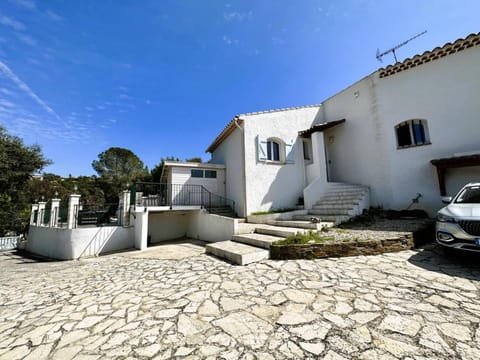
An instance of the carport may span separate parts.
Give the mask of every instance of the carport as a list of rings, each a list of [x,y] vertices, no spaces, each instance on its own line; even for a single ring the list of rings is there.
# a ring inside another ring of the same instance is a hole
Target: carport
[[[431,164],[432,164],[436,167],[437,173],[440,193],[443,196],[447,195],[446,190],[445,179],[446,173],[448,169],[459,168],[467,167],[480,166],[480,154],[470,154],[472,155],[457,156],[446,158],[435,159],[431,160]]]

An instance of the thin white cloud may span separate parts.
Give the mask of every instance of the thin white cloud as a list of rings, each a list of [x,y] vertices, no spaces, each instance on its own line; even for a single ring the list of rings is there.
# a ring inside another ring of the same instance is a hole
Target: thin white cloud
[[[19,7],[24,8],[30,10],[32,10],[36,8],[36,5],[34,1],[32,0],[8,0],[12,3]]]
[[[230,22],[236,21],[237,22],[242,22],[252,17],[252,13],[251,11],[247,12],[229,11],[228,12],[224,12],[223,16],[225,20],[225,21]]]
[[[30,97],[46,111],[50,114],[56,119],[62,123],[65,124],[61,117],[48,105],[38,96],[34,93],[32,89],[24,82],[4,63],[0,60],[0,71],[4,73],[4,75],[17,85],[17,87],[26,93]]]
[[[15,107],[15,104],[7,100],[3,99],[0,98],[0,106],[8,108],[12,108]]]
[[[129,63],[118,63],[118,66],[121,68],[127,69],[131,69],[132,67],[133,66]]]
[[[0,15],[0,24],[7,26],[11,28],[16,31],[22,31],[26,29],[26,26],[22,23],[10,17],[4,16],[5,15]]]
[[[64,18],[53,11],[52,10],[48,10],[44,12],[50,19],[51,20],[56,22],[60,22],[65,20]]]
[[[31,46],[35,46],[37,45],[37,41],[32,37],[28,35],[22,34],[17,34],[18,39],[27,45]]]
[[[0,93],[4,93],[2,94],[9,96],[14,96],[15,94],[14,92],[7,88],[3,87],[4,88],[0,88]]]
[[[237,45],[239,44],[239,40],[235,39],[232,39],[225,35],[222,38],[223,41],[228,45]]]

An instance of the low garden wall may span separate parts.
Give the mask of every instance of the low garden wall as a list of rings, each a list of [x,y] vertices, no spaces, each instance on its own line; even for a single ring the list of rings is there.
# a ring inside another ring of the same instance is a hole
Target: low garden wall
[[[270,252],[271,259],[277,260],[296,259],[310,259],[332,257],[341,257],[367,255],[376,255],[388,252],[395,252],[414,248],[414,243],[413,236],[403,238],[379,240],[361,241],[357,242],[341,243],[312,244],[292,245],[271,245]]]
[[[333,257],[339,257],[369,255],[376,255],[384,253],[401,251],[411,249],[433,240],[434,236],[434,223],[429,221],[419,222],[415,231],[397,233],[397,236],[387,238],[385,231],[348,231],[341,229],[333,229],[327,233],[332,234],[336,231],[340,232],[335,236],[343,238],[323,243],[299,244],[273,244],[270,248],[270,253],[271,259],[277,260],[298,259],[311,259]],[[365,237],[359,237],[362,233]]]

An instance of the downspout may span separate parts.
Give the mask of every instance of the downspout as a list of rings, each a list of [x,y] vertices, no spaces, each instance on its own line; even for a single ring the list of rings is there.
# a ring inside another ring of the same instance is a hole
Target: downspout
[[[237,117],[236,117],[234,121],[235,126],[241,131],[242,137],[242,173],[244,182],[243,197],[243,210],[244,216],[246,219],[247,215],[247,202],[246,185],[247,181],[246,180],[245,157],[245,136],[244,129],[238,124],[238,120],[242,120]]]

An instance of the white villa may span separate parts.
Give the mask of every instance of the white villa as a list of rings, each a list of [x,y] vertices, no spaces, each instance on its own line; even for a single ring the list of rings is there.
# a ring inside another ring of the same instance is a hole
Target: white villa
[[[361,185],[370,189],[370,205],[396,209],[406,209],[417,198],[416,208],[425,209],[431,216],[441,205],[441,194],[453,194],[466,182],[480,179],[480,32],[372,73],[344,90],[317,105],[236,115],[206,150],[212,154],[211,163],[225,165],[225,197],[235,200],[237,214],[242,217],[258,211],[294,207],[300,196],[304,198],[305,208],[309,209],[338,183]]]
[[[268,257],[268,250],[263,249],[249,250],[243,243],[268,248],[273,241],[297,229],[317,229],[318,225],[310,222],[313,216],[321,222],[343,222],[372,206],[380,206],[386,209],[423,209],[433,216],[441,206],[441,195],[454,194],[465,182],[480,180],[480,32],[378,70],[317,105],[305,106],[243,114],[234,117],[206,149],[212,156],[208,163],[165,162],[161,183],[155,190],[140,186],[131,194],[125,193],[122,200],[125,217],[130,208],[129,234],[122,232],[117,246],[109,244],[108,249],[132,247],[143,250],[151,243],[185,236],[218,243],[207,246],[207,251],[242,264]],[[30,245],[31,251],[58,258],[76,258],[83,246],[70,246],[67,255],[57,255],[55,241],[47,245],[49,233],[40,226],[32,226],[30,238],[35,238]],[[303,203],[303,209],[269,218],[269,227],[257,227],[254,234],[239,234],[239,218],[255,221],[251,213],[297,207]],[[90,247],[88,255],[99,255],[111,237],[107,236],[94,247],[91,240],[81,240]],[[251,260],[245,261],[242,255],[253,253]],[[59,233],[55,235],[64,242],[65,235]],[[48,246],[51,252],[43,251]]]

